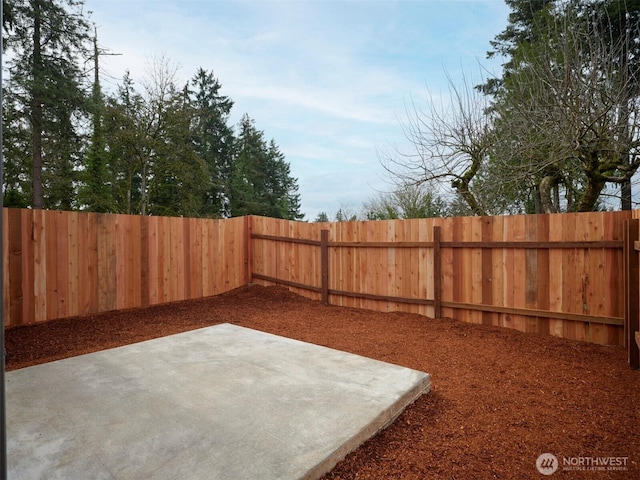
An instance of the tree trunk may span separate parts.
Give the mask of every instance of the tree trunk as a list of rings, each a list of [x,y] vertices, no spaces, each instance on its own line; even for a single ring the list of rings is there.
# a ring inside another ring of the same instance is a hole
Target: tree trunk
[[[542,213],[558,213],[557,205],[554,202],[552,197],[553,193],[553,188],[556,184],[554,177],[549,175],[543,178],[540,183],[539,188],[540,196],[540,200]]]
[[[631,180],[629,179],[624,181],[621,185],[621,210],[632,210],[632,189]]]
[[[43,209],[42,170],[42,162],[43,158],[42,145],[43,116],[41,91],[44,83],[43,78],[41,48],[41,17],[39,2],[35,0],[34,5],[34,22],[33,43],[34,47],[33,56],[33,68],[34,82],[32,94],[32,134],[33,154],[32,152],[33,166],[32,182],[33,188],[33,201],[32,205],[34,209]]]
[[[577,208],[576,210],[580,212],[589,212],[593,211],[597,204],[601,192],[605,185],[605,182],[601,180],[593,178],[588,178],[587,186],[584,192],[578,202]]]
[[[628,32],[627,17],[626,12],[620,11],[618,18],[620,25],[620,31],[624,37],[622,44],[622,51],[620,57],[620,68],[622,85],[625,91],[625,97],[622,101],[620,118],[623,123],[623,137],[625,141],[629,140],[629,130],[630,108],[629,102],[635,101],[633,89],[634,82],[630,82],[630,72],[629,41],[632,41]],[[632,192],[631,179],[627,179],[621,185],[621,210],[632,210]],[[623,163],[629,163],[629,153],[622,153],[623,158],[621,159]]]
[[[147,163],[146,161],[142,163],[141,186],[141,203],[140,214],[144,216],[145,214],[146,216],[148,198],[147,191]]]

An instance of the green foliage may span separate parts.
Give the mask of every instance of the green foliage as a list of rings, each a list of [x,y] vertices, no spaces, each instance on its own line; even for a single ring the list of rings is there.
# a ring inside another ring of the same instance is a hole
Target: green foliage
[[[94,46],[94,80],[89,108],[91,117],[92,129],[88,150],[84,158],[84,168],[79,174],[80,185],[78,193],[78,201],[82,209],[102,213],[110,212],[113,208],[113,203],[111,187],[112,182],[108,171],[108,153],[106,147],[106,142],[104,125],[105,105],[99,80],[99,60],[100,52],[98,48],[97,32],[93,40]]]
[[[319,213],[314,221],[315,222],[329,222],[329,218],[327,213],[323,211]]]
[[[98,60],[100,53],[95,36],[91,55],[88,21],[83,14],[83,0],[3,0],[3,40],[9,54],[9,80],[3,84],[4,169],[3,186],[6,204],[26,207],[158,215],[225,217],[252,213],[291,219],[302,219],[297,179],[291,177],[290,167],[275,142],[266,143],[261,132],[248,119],[238,139],[228,123],[233,101],[220,93],[221,84],[213,74],[201,68],[185,86],[177,86],[175,67],[165,59],[155,60],[141,89],[127,73],[115,93],[104,95],[99,81]],[[93,83],[82,73],[89,58],[95,63]]]
[[[74,0],[17,0],[11,3],[8,15],[3,18],[3,25],[9,33],[3,40],[10,55],[8,65],[11,78],[6,88],[11,91],[16,113],[22,118],[6,127],[18,128],[21,132],[9,132],[9,136],[21,136],[27,133],[31,140],[27,153],[30,157],[32,207],[37,208],[71,208],[75,205],[74,174],[79,162],[82,143],[78,120],[86,110],[86,96],[83,89],[83,75],[77,61],[87,53],[88,23],[82,15],[83,2]]]
[[[195,150],[206,163],[208,170],[209,182],[203,193],[203,197],[199,215],[217,217],[229,215],[229,207],[228,203],[229,193],[226,179],[230,178],[231,168],[234,157],[234,140],[233,131],[227,122],[234,102],[228,97],[220,94],[221,84],[213,74],[200,68],[192,79],[190,84],[193,90],[189,90],[190,103],[193,110],[191,133]]]
[[[264,133],[255,127],[255,123],[246,113],[239,123],[239,132],[236,142],[236,151],[237,155],[232,166],[229,194],[230,216],[257,215],[294,220],[298,220],[304,218],[300,211],[300,201],[298,193],[297,179],[290,177],[290,168],[283,155],[272,139],[268,145],[264,139]]]
[[[11,191],[20,197],[20,205],[27,206],[31,205],[31,173],[32,167],[31,148],[32,142],[28,120],[21,111],[22,107],[17,100],[15,95],[8,89],[3,87],[3,110],[2,115],[3,137],[3,189],[7,197]],[[5,205],[7,200],[5,196]]]

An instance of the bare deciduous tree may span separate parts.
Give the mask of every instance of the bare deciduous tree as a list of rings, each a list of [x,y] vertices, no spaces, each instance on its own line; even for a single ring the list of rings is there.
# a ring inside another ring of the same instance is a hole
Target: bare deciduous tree
[[[461,88],[456,87],[449,77],[449,98],[437,101],[431,96],[426,110],[420,110],[413,101],[406,109],[407,121],[403,126],[405,135],[413,149],[409,153],[397,151],[381,159],[383,166],[401,185],[419,185],[426,182],[447,182],[476,215],[485,215],[491,210],[479,200],[473,185],[474,180],[488,159],[489,151],[493,143],[492,121],[489,112],[489,99],[475,90],[465,80]]]

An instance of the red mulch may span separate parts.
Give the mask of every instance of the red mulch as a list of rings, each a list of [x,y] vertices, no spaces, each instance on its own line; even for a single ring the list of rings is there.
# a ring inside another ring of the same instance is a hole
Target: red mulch
[[[542,478],[534,465],[540,453],[551,452],[560,460],[560,469],[550,478],[640,479],[640,372],[629,370],[625,350],[502,329],[401,313],[383,313],[332,306],[327,307],[278,287],[246,286],[220,296],[136,310],[109,313],[8,329],[6,333],[7,366],[10,370],[198,328],[227,322],[362,355],[431,373],[432,391],[415,402],[392,424],[339,463],[325,479],[513,479]],[[626,471],[563,471],[562,459],[580,457],[627,457]]]

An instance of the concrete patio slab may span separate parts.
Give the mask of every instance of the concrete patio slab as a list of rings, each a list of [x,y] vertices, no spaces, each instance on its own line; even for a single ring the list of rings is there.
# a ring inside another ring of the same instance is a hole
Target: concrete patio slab
[[[14,371],[6,373],[8,472],[10,480],[61,479],[181,479],[207,480],[216,479],[315,479],[329,471],[338,461],[396,418],[405,407],[431,388],[429,374],[343,352],[229,324],[224,324]]]

